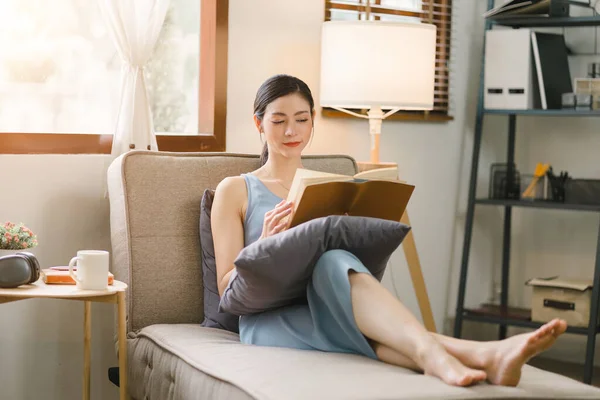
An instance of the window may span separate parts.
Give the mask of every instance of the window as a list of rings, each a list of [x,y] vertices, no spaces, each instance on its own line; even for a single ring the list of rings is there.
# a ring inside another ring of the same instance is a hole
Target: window
[[[387,119],[420,120],[435,120],[444,121],[452,119],[450,112],[449,70],[451,19],[452,0],[325,0],[325,20],[366,20],[368,15],[368,20],[419,22],[436,24],[437,30],[437,43],[434,109],[428,112],[418,111],[399,111]],[[334,117],[346,117],[346,114],[330,109],[323,109],[323,115]],[[364,113],[368,110],[354,110]]]
[[[198,91],[200,36],[200,2],[196,0],[171,0],[153,56],[145,70],[145,77],[148,89],[155,131],[159,134],[164,133],[179,134],[184,133],[193,134],[198,133]]]
[[[0,153],[110,153],[120,94],[121,62],[96,2],[81,0],[1,0],[0,5],[0,81]],[[170,151],[225,151],[225,123],[227,56],[227,0],[172,0],[159,39],[145,73],[159,149]]]

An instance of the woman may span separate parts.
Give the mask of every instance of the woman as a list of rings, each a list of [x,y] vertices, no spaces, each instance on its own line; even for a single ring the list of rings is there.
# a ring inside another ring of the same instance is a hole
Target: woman
[[[551,346],[566,329],[565,321],[553,320],[534,332],[511,337],[502,341],[484,342],[466,341],[428,332],[408,310],[372,276],[361,262],[349,252],[335,250],[324,253],[316,264],[311,283],[307,287],[308,304],[294,305],[271,311],[240,318],[240,338],[242,343],[359,354],[388,363],[434,375],[451,385],[467,386],[486,379],[493,384],[513,386],[518,385],[522,366],[532,357]],[[285,201],[296,170],[302,168],[301,155],[312,135],[315,112],[313,98],[307,85],[297,78],[285,75],[276,75],[264,82],[259,89],[254,103],[254,123],[264,143],[261,167],[250,173],[224,179],[217,187],[212,210],[212,221],[219,293],[223,294],[233,270],[235,259],[244,246],[283,231],[292,206]]]

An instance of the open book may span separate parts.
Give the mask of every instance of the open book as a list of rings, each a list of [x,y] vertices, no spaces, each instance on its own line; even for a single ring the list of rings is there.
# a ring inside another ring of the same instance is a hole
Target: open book
[[[399,221],[403,214],[414,189],[414,186],[399,181],[397,167],[390,167],[365,171],[352,176],[328,173],[304,169],[297,169],[287,200],[294,204],[288,227],[292,227],[313,219],[333,215],[343,215],[371,217]]]

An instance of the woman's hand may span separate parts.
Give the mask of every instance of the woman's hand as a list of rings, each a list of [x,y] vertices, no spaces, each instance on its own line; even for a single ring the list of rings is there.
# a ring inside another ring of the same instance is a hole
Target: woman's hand
[[[275,206],[275,208],[265,213],[265,216],[263,224],[263,229],[260,238],[261,239],[274,235],[285,230],[287,226],[288,222],[288,217],[293,209],[293,203],[283,200]]]

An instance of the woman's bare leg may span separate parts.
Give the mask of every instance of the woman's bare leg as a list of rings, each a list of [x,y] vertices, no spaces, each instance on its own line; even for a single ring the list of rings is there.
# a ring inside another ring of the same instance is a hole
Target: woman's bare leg
[[[422,373],[423,371],[414,361],[391,348],[378,342],[370,341],[371,346],[375,352],[379,360],[392,365],[398,366],[416,371]]]
[[[466,367],[466,372],[458,366],[456,371],[467,376],[466,381],[471,377],[472,383],[479,380],[480,375],[473,376],[471,371],[480,370],[485,372],[485,377],[493,384],[509,386],[516,386],[519,381],[522,367],[528,360],[552,346],[556,340],[566,329],[566,321],[555,319],[533,332],[514,336],[501,341],[480,342],[458,339],[428,332],[404,306],[376,280],[371,275],[351,273],[350,277],[352,298],[355,318],[362,333],[373,341],[372,345],[379,359],[390,364],[428,373],[424,362],[420,360],[419,354],[425,359],[428,352],[440,355],[436,344],[440,344],[446,352]],[[432,370],[430,373],[447,381]],[[429,350],[419,347],[428,345],[432,346]],[[428,337],[434,339],[435,344],[430,343]],[[454,362],[448,361],[451,365],[456,366]]]
[[[507,386],[516,386],[520,379],[522,366],[538,354],[552,346],[556,340],[566,329],[566,322],[557,319],[548,323],[531,333],[516,335],[501,341],[480,342],[458,339],[433,333],[432,336],[443,345],[447,352],[451,354],[467,367],[486,371],[487,379],[493,384]],[[418,371],[422,370],[413,361],[395,350],[380,343],[374,342],[372,346],[380,360],[384,362]]]
[[[447,352],[444,348],[396,298],[379,283],[375,278],[368,274],[350,272],[349,277],[351,288],[351,294],[354,316],[358,327],[366,337],[398,352],[426,374],[436,376],[450,385],[467,386],[487,378],[484,371],[468,368]],[[401,358],[392,356],[392,360],[402,363]],[[382,351],[389,355],[387,351]]]

